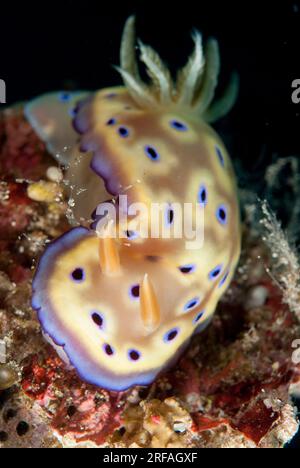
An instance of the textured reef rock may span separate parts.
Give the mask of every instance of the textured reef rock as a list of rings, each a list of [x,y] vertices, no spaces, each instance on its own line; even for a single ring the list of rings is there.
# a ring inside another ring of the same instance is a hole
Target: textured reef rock
[[[60,359],[42,337],[39,324],[31,307],[31,282],[36,262],[48,242],[68,229],[66,214],[70,208],[60,173],[29,125],[23,118],[21,109],[16,108],[3,113],[0,123],[0,338],[6,349],[6,363],[0,364],[0,447],[58,447],[63,446],[160,447],[282,447],[296,433],[298,425],[290,394],[299,388],[300,366],[293,357],[293,342],[300,338],[299,311],[294,308],[298,298],[297,286],[287,294],[294,281],[298,286],[297,260],[284,250],[290,247],[281,240],[276,252],[269,250],[261,238],[250,225],[245,228],[242,258],[234,281],[220,304],[210,328],[194,338],[184,355],[170,372],[164,374],[149,387],[137,387],[125,392],[115,393],[83,383]],[[272,222],[270,217],[264,220],[267,239],[281,239]],[[278,256],[283,255],[287,262],[276,277],[279,264]]]

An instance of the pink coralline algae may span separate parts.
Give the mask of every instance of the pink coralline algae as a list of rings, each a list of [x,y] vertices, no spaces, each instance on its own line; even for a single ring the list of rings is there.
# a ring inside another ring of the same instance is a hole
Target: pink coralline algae
[[[0,135],[1,153],[0,170],[1,174],[22,178],[29,178],[32,180],[39,178],[40,173],[46,165],[47,159],[43,157],[45,154],[45,145],[36,135],[32,128],[22,115],[22,108],[15,108],[17,109],[8,110],[0,116]]]
[[[49,349],[49,357],[43,362],[39,363],[38,359],[35,355],[29,364],[24,370],[22,387],[26,394],[37,401],[45,410],[51,419],[51,428],[62,436],[66,435],[73,438],[75,442],[92,441],[99,445],[103,444],[108,436],[112,434],[115,429],[121,426],[121,416],[123,411],[122,394],[114,394],[80,382],[74,373],[66,371],[65,366],[61,360]]]

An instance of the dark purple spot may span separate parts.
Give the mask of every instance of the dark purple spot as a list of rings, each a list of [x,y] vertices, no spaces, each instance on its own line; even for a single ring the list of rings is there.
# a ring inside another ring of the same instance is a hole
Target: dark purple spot
[[[69,102],[71,99],[71,94],[67,92],[62,92],[59,96],[59,100],[62,102]]]
[[[179,267],[179,269],[183,274],[187,274],[191,273],[195,271],[196,267],[194,264],[189,264],[191,265],[186,265]]]
[[[141,356],[140,352],[136,350],[132,349],[134,350],[129,350],[128,355],[130,359],[130,360],[135,361],[139,360]]]
[[[108,120],[106,124],[106,125],[111,126],[115,125],[116,123],[116,119],[112,118]]]
[[[219,224],[225,225],[227,222],[227,210],[225,206],[223,205],[222,205],[218,207],[216,215],[218,220],[221,223]]]
[[[119,127],[118,131],[119,135],[123,138],[127,138],[129,135],[129,131],[126,127],[120,126],[122,127]]]
[[[164,336],[164,340],[165,342],[169,342],[175,339],[177,336],[179,332],[178,328],[175,328],[167,332]]]
[[[126,235],[129,240],[133,240],[137,238],[138,238],[138,233],[134,231],[127,230],[126,233]]]
[[[195,324],[202,318],[205,312],[206,311],[202,311],[198,313],[194,319],[193,322]]]
[[[175,216],[173,208],[170,206],[169,206],[166,211],[166,222],[167,226],[169,226],[173,224],[174,220],[174,216]]]
[[[168,213],[168,220],[169,224],[173,224],[172,223],[174,219],[174,212],[171,208]]]
[[[102,328],[103,324],[103,318],[99,313],[95,312],[92,315],[92,319],[95,324],[99,327]]]
[[[188,127],[183,123],[177,120],[172,120],[170,123],[170,124],[175,130],[180,131],[187,131],[188,129]]]
[[[151,146],[146,146],[145,149],[146,155],[153,161],[158,161],[160,159],[160,155],[159,154],[155,148]]]
[[[114,350],[112,348],[109,344],[104,344],[103,347],[104,351],[108,356],[112,356],[114,354]]]
[[[74,118],[76,115],[76,108],[70,108],[68,111],[69,114],[71,118]]]
[[[186,312],[194,308],[199,305],[200,301],[201,300],[197,297],[195,298],[194,298],[187,302],[184,307],[184,311]]]
[[[203,185],[202,185],[199,190],[198,197],[198,203],[199,203],[203,206],[205,206],[207,203],[207,190],[205,186]]]
[[[117,94],[115,93],[108,93],[110,94],[106,94],[105,97],[107,99],[111,99],[117,96]]]
[[[85,276],[84,271],[82,268],[77,268],[72,272],[71,276],[73,280],[77,282],[81,282],[83,281]]]
[[[216,149],[216,153],[222,166],[224,167],[225,166],[225,162],[224,157],[221,150],[217,145],[215,148]]]
[[[78,114],[79,111],[81,107],[79,103],[77,103],[73,110],[74,114],[74,115]]]
[[[209,279],[213,281],[214,280],[218,278],[222,270],[222,266],[220,265],[218,266],[209,273]]]
[[[220,282],[219,287],[222,287],[225,283],[227,280],[229,275],[229,271],[227,271]]]
[[[130,289],[130,297],[134,299],[138,299],[140,296],[140,287],[138,284],[133,286]]]

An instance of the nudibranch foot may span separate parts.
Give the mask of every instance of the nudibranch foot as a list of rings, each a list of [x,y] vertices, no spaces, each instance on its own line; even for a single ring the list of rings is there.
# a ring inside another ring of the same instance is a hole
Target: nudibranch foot
[[[75,115],[79,110],[81,105],[80,102],[84,102],[90,93],[83,91],[70,92],[64,91],[59,91],[46,94],[39,97],[28,103],[25,107],[24,111],[26,117],[40,138],[46,142],[48,151],[62,164],[68,164],[73,155],[72,153],[76,147],[78,139],[78,135],[70,124]]]

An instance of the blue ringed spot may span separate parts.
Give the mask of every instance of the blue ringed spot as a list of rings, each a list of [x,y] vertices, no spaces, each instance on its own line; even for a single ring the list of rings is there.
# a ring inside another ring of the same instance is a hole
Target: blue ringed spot
[[[116,119],[114,118],[112,118],[108,120],[106,124],[106,125],[111,126],[115,125],[116,123]]]
[[[212,281],[216,280],[220,275],[222,271],[222,265],[218,265],[217,267],[212,270],[209,274],[209,279]]]
[[[138,300],[140,296],[140,286],[141,285],[137,284],[132,286],[129,288],[129,294],[130,298],[134,300]]]
[[[206,186],[205,185],[201,185],[198,194],[198,203],[202,206],[206,206],[207,204],[208,199]]]
[[[179,131],[183,132],[188,130],[188,126],[183,123],[177,120],[171,120],[170,123],[171,127],[178,131]]]
[[[59,100],[62,102],[69,102],[71,99],[71,94],[68,92],[61,92],[59,96]]]
[[[71,279],[76,282],[79,283],[83,282],[85,279],[85,273],[83,269],[81,268],[76,268],[71,274]]]
[[[123,138],[127,138],[129,136],[129,132],[128,128],[127,128],[123,126],[122,126],[118,128],[118,132],[121,137]]]
[[[69,116],[72,118],[74,118],[76,116],[77,112],[76,108],[70,108],[68,111]]]
[[[134,240],[138,238],[139,236],[137,232],[128,230],[126,232],[126,236],[128,240]]]
[[[165,333],[163,340],[165,343],[168,343],[174,340],[177,336],[179,332],[179,328],[174,328]]]
[[[115,351],[114,350],[109,344],[105,343],[103,346],[103,351],[104,351],[106,355],[110,356],[114,355]]]
[[[196,269],[196,265],[194,264],[187,264],[189,265],[184,265],[179,267],[179,270],[182,272],[180,273],[187,274],[194,273]]]
[[[227,280],[229,275],[229,271],[227,271],[221,280],[219,286],[220,288],[224,285]]]
[[[93,321],[99,328],[103,328],[104,320],[103,315],[98,312],[95,311],[94,313],[93,311],[91,317]]]
[[[204,310],[200,312],[195,316],[195,318],[193,320],[193,324],[194,324],[198,323],[203,316],[205,312]]]
[[[128,355],[129,359],[133,361],[137,361],[141,358],[141,354],[138,350],[132,349],[128,351]]]
[[[223,167],[225,166],[225,160],[223,154],[221,150],[218,146],[215,147],[216,153],[220,162]]]
[[[159,161],[160,157],[160,156],[156,149],[152,146],[146,146],[145,148],[145,152],[148,158],[152,160],[153,161]]]
[[[217,209],[216,214],[217,220],[218,220],[220,224],[225,225],[227,224],[227,217],[228,219],[227,213],[227,209],[225,205],[220,205]]]
[[[173,210],[172,205],[169,205],[166,210],[165,215],[165,224],[168,226],[172,225],[174,222],[174,208]]]
[[[184,307],[184,312],[187,312],[193,309],[199,305],[200,303],[200,299],[197,297],[195,297],[187,302]]]

